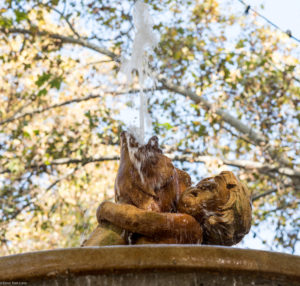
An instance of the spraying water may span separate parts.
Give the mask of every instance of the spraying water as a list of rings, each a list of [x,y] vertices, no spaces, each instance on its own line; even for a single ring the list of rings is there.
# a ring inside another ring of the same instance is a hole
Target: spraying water
[[[140,123],[139,127],[132,127],[131,131],[141,145],[144,143],[145,131],[145,120],[147,117],[147,99],[144,92],[145,80],[150,77],[154,83],[153,77],[149,68],[149,56],[157,45],[159,40],[153,31],[153,20],[150,14],[148,5],[138,0],[134,6],[133,17],[135,31],[135,35],[132,50],[131,59],[122,59],[121,70],[119,71],[126,75],[128,84],[132,83],[134,73],[138,74],[140,91],[139,93],[140,99],[139,122]]]

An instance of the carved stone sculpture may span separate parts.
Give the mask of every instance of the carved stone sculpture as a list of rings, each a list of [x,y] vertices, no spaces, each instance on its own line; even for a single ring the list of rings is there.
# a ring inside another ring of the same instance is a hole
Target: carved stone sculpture
[[[181,196],[178,203],[178,212],[188,214],[194,217],[203,228],[203,244],[232,245],[237,244],[249,232],[251,225],[251,194],[247,187],[237,179],[232,172],[227,171],[221,173],[215,177],[207,178],[199,182],[195,187],[191,187],[184,192]]]
[[[152,137],[146,145],[140,145],[131,134],[124,132],[121,135],[121,155],[120,164],[115,184],[115,195],[117,203],[103,202],[97,210],[98,227],[83,245],[106,245],[132,243],[136,244],[147,243],[195,243],[225,245],[233,245],[239,242],[249,232],[251,225],[251,195],[247,187],[236,178],[232,172],[223,172],[216,176],[204,179],[195,186],[191,186],[191,179],[187,173],[174,167],[170,159],[162,154],[158,146],[158,137]]]
[[[144,145],[140,145],[131,133],[122,132],[121,137],[121,152],[120,163],[115,183],[115,199],[117,203],[125,203],[133,205],[145,210],[161,212],[170,212],[175,210],[175,206],[176,196],[179,191],[177,182],[176,171],[171,161],[168,157],[164,156],[158,146],[158,140],[155,136],[151,138],[148,143]]]

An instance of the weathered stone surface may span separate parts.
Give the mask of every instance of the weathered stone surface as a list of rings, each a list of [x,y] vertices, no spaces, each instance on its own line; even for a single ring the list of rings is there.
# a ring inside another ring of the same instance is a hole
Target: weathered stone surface
[[[121,135],[121,158],[115,185],[115,195],[117,204],[105,202],[100,205],[97,211],[97,218],[99,223],[108,222],[127,231],[123,236],[126,241],[132,243],[197,243],[221,245],[233,245],[239,242],[249,232],[251,225],[251,195],[247,187],[238,180],[232,172],[223,172],[216,176],[204,179],[195,186],[191,186],[191,178],[187,173],[174,167],[170,159],[163,155],[158,145],[158,139],[154,136],[144,145],[139,144],[131,134],[124,131]],[[111,237],[112,233],[102,229],[91,236],[85,245],[104,245],[110,240],[106,237]],[[116,241],[112,239],[113,245]],[[136,234],[128,237],[132,233]]]
[[[219,286],[233,285],[237,286],[268,285],[294,286],[299,285],[300,277],[300,256],[271,252],[221,247],[199,246],[179,246],[153,245],[151,246],[126,246],[94,247],[63,249],[20,254],[0,258],[0,281],[29,281],[28,285],[58,286],[65,285],[128,285],[132,286],[151,285],[173,285],[188,286],[192,285]]]
[[[174,167],[171,160],[167,156],[163,155],[161,150],[158,145],[158,138],[154,136],[150,138],[147,144],[143,145],[139,144],[132,135],[126,132],[122,132],[120,140],[121,142],[121,154],[119,167],[115,183],[115,199],[117,203],[125,203],[133,205],[141,209],[160,212],[172,212],[176,211],[176,203],[179,196],[185,189],[191,186],[191,178],[187,173]]]
[[[154,242],[161,243],[161,242],[176,243],[202,243],[202,229],[198,222],[191,216],[186,214],[166,213],[161,213],[142,210],[131,205],[125,204],[117,204],[110,202],[104,202],[99,207],[97,213],[97,218],[99,222],[106,220],[119,227],[131,232],[143,235],[149,238]]]
[[[122,238],[122,234],[123,230],[120,228],[107,222],[102,222],[100,226],[99,224],[97,227],[92,233],[81,245],[85,247],[90,246],[96,246],[115,245],[126,245],[127,243],[123,237]]]
[[[203,244],[227,245],[228,246],[236,244],[249,232],[251,225],[251,194],[247,187],[237,179],[232,172],[226,171],[214,177],[207,178],[199,182],[195,187],[191,187],[184,192],[181,196],[178,203],[178,212],[189,214],[196,218],[203,229]]]
[[[168,157],[164,156],[158,146],[158,140],[155,136],[149,139],[148,143],[144,145],[140,145],[131,134],[122,131],[121,138],[121,154],[119,167],[115,183],[115,198],[117,203],[125,203],[133,205],[145,210],[161,212],[170,212],[174,210],[175,206],[176,197],[178,190],[175,178],[176,171],[171,161]]]
[[[220,175],[202,180],[194,187],[187,188],[181,195],[178,204],[178,209],[179,213],[161,213],[142,210],[127,204],[116,204],[109,202],[102,203],[98,209],[97,214],[98,221],[106,220],[115,225],[128,231],[142,235],[147,237],[131,241],[133,243],[197,243],[221,245],[225,245],[229,246],[237,243],[249,232],[251,225],[251,203],[250,193],[246,186],[237,180],[232,172],[222,172]]]

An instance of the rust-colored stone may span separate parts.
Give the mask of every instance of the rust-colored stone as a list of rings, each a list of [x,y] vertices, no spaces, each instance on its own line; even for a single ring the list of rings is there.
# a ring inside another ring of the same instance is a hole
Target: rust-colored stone
[[[154,136],[149,139],[148,143],[144,145],[140,145],[131,134],[122,131],[121,138],[121,152],[120,163],[115,183],[115,200],[119,203],[125,203],[133,205],[145,210],[161,212],[169,212],[174,211],[176,198],[179,191],[176,179],[176,171],[171,161],[168,157],[164,156],[158,146],[158,139]]]
[[[144,246],[138,245],[135,246],[93,247],[61,249],[43,251],[0,257],[0,280],[9,283],[9,281],[23,282],[28,281],[27,285],[104,285],[108,276],[113,280],[106,285],[124,285],[139,286],[147,281],[149,285],[196,285],[220,285],[224,286],[241,285],[271,285],[294,286],[299,285],[300,277],[300,256],[271,252],[223,247],[201,246],[184,246],[150,245]],[[131,274],[135,274],[131,281],[126,280]],[[166,281],[165,277],[169,277],[173,280]],[[149,276],[152,272],[155,275]]]
[[[101,222],[88,238],[81,245],[85,247],[90,246],[96,246],[115,245],[125,245],[127,244],[125,240],[122,236],[122,229],[114,225],[107,222]]]
[[[144,145],[140,145],[131,134],[124,131],[121,135],[121,159],[115,185],[116,204],[109,202],[102,203],[97,210],[97,219],[104,229],[103,221],[108,222],[126,231],[125,240],[129,241],[127,234],[136,233],[129,243],[196,243],[222,245],[230,246],[239,242],[249,232],[251,225],[251,195],[247,187],[239,181],[232,172],[227,171],[215,176],[204,179],[192,187],[190,177],[186,172],[174,167],[170,159],[163,155],[158,146],[158,139],[154,136]],[[87,245],[104,245],[107,241],[107,233],[111,233],[103,229],[95,234],[87,241]],[[102,241],[97,242],[96,237]]]
[[[177,213],[161,213],[142,210],[131,205],[125,204],[117,204],[110,202],[104,202],[98,207],[97,218],[99,222],[106,220],[119,227],[131,232],[140,234],[149,238],[158,243],[166,242],[173,243],[202,243],[202,229],[198,222],[190,215]]]
[[[191,187],[185,191],[179,199],[178,208],[178,212],[189,214],[196,218],[203,229],[203,244],[230,245],[237,244],[249,232],[251,225],[251,194],[247,187],[236,178],[232,172],[227,171],[221,173],[215,177],[207,178],[199,182],[195,187]]]
[[[179,200],[178,205],[178,209],[179,213],[160,213],[142,210],[127,204],[116,204],[109,202],[103,202],[99,207],[97,214],[98,221],[106,220],[117,226],[131,232],[140,234],[148,238],[140,239],[135,243],[141,243],[144,241],[156,243],[197,243],[221,245],[233,245],[237,243],[249,232],[251,225],[251,214],[250,193],[246,186],[239,182],[232,172],[222,172],[220,175],[202,180],[195,187],[191,187],[184,191]]]
[[[192,183],[191,178],[188,173],[180,169],[176,168],[177,178],[178,178],[179,192],[179,197],[187,188],[191,187]]]

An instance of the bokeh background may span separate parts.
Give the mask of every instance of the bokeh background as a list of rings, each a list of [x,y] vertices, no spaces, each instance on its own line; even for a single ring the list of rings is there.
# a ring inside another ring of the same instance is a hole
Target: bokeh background
[[[135,121],[138,113],[138,81],[129,86],[118,74],[120,56],[130,56],[134,32],[132,13],[134,1],[76,0],[5,0],[0,2],[0,244],[0,254],[5,255],[36,250],[78,246],[96,226],[95,210],[101,201],[114,199],[113,185],[118,166],[119,148],[119,133]],[[263,249],[299,254],[300,223],[299,214],[300,158],[299,122],[300,82],[299,49],[300,3],[295,0],[238,1],[212,0],[186,1],[153,0],[148,2],[155,22],[154,29],[161,40],[149,62],[156,75],[156,87],[150,83],[146,87],[152,124],[147,135],[156,134],[165,153],[173,159],[176,166],[185,170],[191,175],[194,183],[207,176],[216,174],[223,170],[232,170],[253,192],[253,226],[249,234],[237,247]],[[256,14],[255,10],[266,17],[270,22]]]

